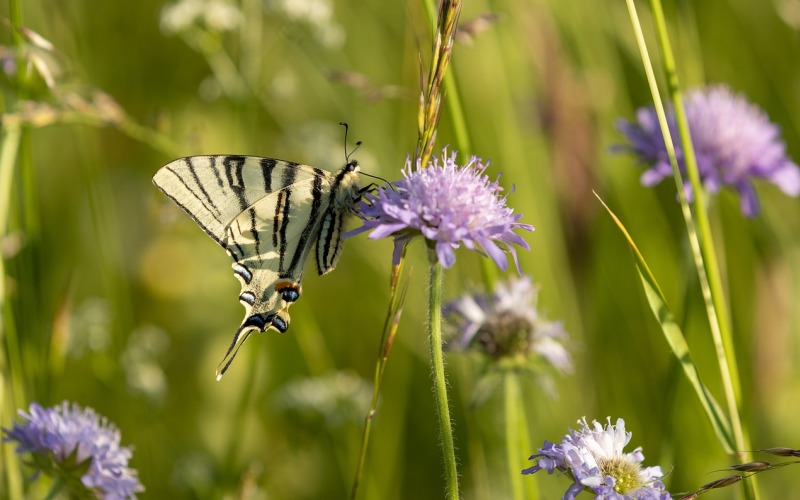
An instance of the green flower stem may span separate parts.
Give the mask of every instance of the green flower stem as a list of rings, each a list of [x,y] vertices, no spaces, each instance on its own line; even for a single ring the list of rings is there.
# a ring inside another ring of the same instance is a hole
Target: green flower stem
[[[741,392],[738,371],[735,360],[734,345],[719,267],[717,261],[704,198],[687,122],[683,107],[674,58],[669,42],[662,8],[659,0],[650,1],[666,74],[668,89],[672,100],[683,148],[687,171],[694,194],[694,211],[701,239],[698,235],[684,190],[682,179],[651,63],[648,56],[633,0],[626,0],[653,96],[656,110],[675,179],[695,264],[698,274],[715,347],[735,443],[728,443],[729,447],[737,450],[737,460],[744,462],[750,460],[749,445],[739,414],[739,407],[741,403]],[[743,488],[747,499],[759,498],[753,481],[743,481]]]
[[[429,246],[428,255],[430,270],[429,299],[429,326],[432,372],[440,431],[440,438],[445,464],[448,498],[452,500],[459,500],[458,477],[448,399],[442,347],[441,316],[442,297],[441,296],[443,271],[436,254],[435,249]]]
[[[530,451],[525,449],[529,443],[527,424],[518,378],[518,374],[512,371],[507,371],[504,375],[504,408],[506,449],[512,496],[513,500],[536,500],[538,496],[535,481],[525,479],[521,472],[522,468],[521,462]]]

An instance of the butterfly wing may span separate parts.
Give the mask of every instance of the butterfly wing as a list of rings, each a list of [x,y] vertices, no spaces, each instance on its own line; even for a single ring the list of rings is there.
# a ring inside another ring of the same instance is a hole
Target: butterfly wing
[[[303,268],[314,242],[319,235],[322,214],[327,212],[328,205],[327,192],[330,188],[329,173],[318,170],[320,174],[293,184],[266,196],[236,218],[228,228],[228,253],[232,256],[234,273],[241,283],[242,289],[239,299],[246,309],[245,317],[223,361],[219,372],[221,376],[233,360],[238,349],[253,331],[266,331],[269,327],[284,333],[288,328],[290,320],[288,309],[300,297]]]
[[[197,156],[176,160],[161,168],[154,177],[154,183],[189,215],[231,255],[233,269],[242,286],[239,299],[246,309],[245,317],[220,365],[218,379],[226,371],[241,346],[253,331],[265,331],[272,328],[284,333],[289,327],[288,307],[299,298],[303,266],[332,202],[337,198],[331,195],[338,176],[309,166],[267,158],[238,156]]]
[[[330,173],[307,166],[275,159],[247,156],[221,156],[195,156],[177,159],[161,168],[153,178],[154,184],[195,220],[205,232],[226,249],[226,229],[236,217],[266,195],[319,175],[330,177]]]

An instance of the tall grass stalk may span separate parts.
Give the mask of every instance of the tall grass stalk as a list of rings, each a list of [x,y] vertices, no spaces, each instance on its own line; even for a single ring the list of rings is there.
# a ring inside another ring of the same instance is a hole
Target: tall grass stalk
[[[0,376],[0,420],[3,426],[10,426],[15,414],[15,409],[24,405],[26,401],[21,349],[17,326],[14,321],[14,312],[9,299],[6,281],[5,256],[0,254],[0,333],[0,341],[5,349],[2,355],[5,359],[0,364],[1,369]],[[5,238],[8,230],[11,211],[11,188],[14,178],[14,172],[23,139],[23,127],[18,124],[4,124],[2,128],[2,143],[0,143],[0,242]],[[0,443],[2,450],[5,485],[0,491],[12,498],[23,498],[23,489],[21,464],[12,446],[6,443]],[[22,25],[22,0],[9,0],[9,13],[11,20],[12,45],[18,55],[23,36],[14,28]],[[21,70],[16,73],[17,95],[10,94],[10,99],[21,99],[25,95],[20,95],[25,87],[25,72]],[[7,102],[10,107],[15,105],[16,101]],[[23,67],[18,59],[17,66]]]
[[[21,126],[17,124],[3,126],[3,133],[2,142],[0,146],[0,238],[5,237],[8,227],[8,223],[10,215],[11,191],[11,187],[13,183],[14,171],[22,134]],[[0,299],[1,303],[5,304],[6,297],[5,280],[4,259],[0,259],[0,270],[4,279],[0,279]]]
[[[452,54],[452,50],[462,3],[461,0],[442,0],[439,6],[427,81],[423,84],[421,79],[421,88],[419,98],[418,127],[418,141],[415,153],[414,160],[420,160],[420,165],[427,165],[436,141],[436,133],[440,115],[444,81]],[[424,0],[423,3],[431,19],[433,16],[433,0]]]
[[[442,320],[442,281],[443,270],[434,248],[429,246],[428,257],[430,272],[430,281],[428,289],[429,297],[429,310],[428,323],[432,374],[434,382],[434,389],[440,433],[440,441],[442,448],[447,484],[447,497],[451,500],[459,500],[458,477],[451,418],[447,392],[447,385],[444,367],[441,324]]]
[[[0,340],[4,348],[0,362],[0,420],[3,426],[10,426],[15,413],[14,409],[22,406],[26,400],[25,396],[23,367],[21,361],[21,350],[16,326],[13,322],[13,311],[8,299],[5,284],[6,278],[5,257],[0,254],[0,311],[2,315],[0,322]],[[19,126],[4,126],[2,143],[0,151],[0,241],[6,236],[10,208],[11,188],[15,163],[21,137],[21,130]],[[5,493],[11,498],[22,498],[22,476],[20,464],[11,444],[2,443],[5,483]]]
[[[679,81],[675,66],[675,61],[669,41],[661,3],[657,0],[650,0],[669,91],[683,148],[687,173],[694,193],[692,204],[694,211],[690,208],[684,189],[684,184],[676,156],[665,113],[634,5],[632,0],[626,0],[647,76],[674,177],[695,265],[698,275],[719,367],[734,440],[732,446],[736,451],[738,462],[750,461],[749,444],[739,414],[739,407],[741,403],[741,392],[732,336],[725,297],[704,197],[687,121],[683,107]],[[743,481],[744,496],[749,499],[759,498],[753,482]]]
[[[22,354],[16,326],[12,322],[13,316],[5,285],[6,276],[5,263],[5,258],[0,255],[0,308],[3,312],[3,319],[0,323],[0,330],[5,346],[5,352],[11,375],[9,380],[12,390],[7,392],[5,402],[12,407],[20,407],[26,402],[23,367],[21,362]],[[10,214],[11,194],[11,186],[13,185],[14,169],[22,135],[22,128],[15,125],[5,126],[0,153],[0,240],[6,236]]]
[[[384,374],[389,355],[394,342],[407,290],[407,282],[398,296],[398,285],[402,270],[403,258],[398,265],[393,266],[390,281],[390,289],[389,306],[384,324],[380,343],[380,347],[373,380],[373,390],[362,436],[357,465],[351,492],[351,500],[356,500],[358,493],[365,463],[372,423],[377,410],[377,406]]]
[[[445,72],[443,79],[443,87],[445,92],[447,92],[447,108],[452,122],[455,139],[458,148],[463,154],[468,155],[472,152],[471,140],[466,122],[459,89],[455,78],[452,72]],[[438,18],[433,0],[424,1],[425,11],[431,23],[437,22]],[[451,8],[460,9],[460,1],[454,2]],[[458,12],[455,12],[456,22],[458,17]],[[452,47],[449,47],[448,53],[452,52]],[[446,71],[446,64],[441,70]],[[448,35],[443,33],[444,37]]]

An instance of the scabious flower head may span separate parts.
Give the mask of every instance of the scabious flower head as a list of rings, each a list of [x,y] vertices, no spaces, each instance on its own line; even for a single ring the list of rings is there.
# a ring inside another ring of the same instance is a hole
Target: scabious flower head
[[[524,363],[532,357],[539,357],[560,371],[566,372],[571,369],[570,357],[562,343],[567,335],[560,322],[548,322],[541,317],[536,308],[537,290],[528,276],[517,279],[512,279],[507,283],[498,283],[492,294],[482,293],[464,296],[445,305],[443,313],[456,327],[458,334],[447,346],[459,350],[474,350],[484,353],[494,360],[519,359]]]
[[[578,421],[580,429],[576,431],[571,429],[558,445],[546,440],[539,454],[531,456],[530,460],[539,459],[533,467],[523,470],[522,474],[532,474],[544,469],[550,474],[557,470],[570,476],[574,481],[563,496],[561,500],[574,500],[581,491],[586,490],[594,494],[596,499],[609,500],[667,500],[672,499],[660,479],[664,474],[659,466],[643,468],[639,464],[645,459],[640,447],[629,453],[622,452],[633,434],[625,431],[624,420],[618,418],[616,425],[612,425],[609,417],[606,427],[594,420],[590,428],[585,417]]]
[[[519,271],[516,252],[511,244],[515,244],[527,250],[530,246],[514,231],[518,229],[533,231],[533,226],[517,222],[522,217],[506,205],[506,199],[497,195],[503,189],[497,181],[492,182],[484,173],[487,165],[474,155],[463,167],[456,162],[456,152],[449,154],[445,147],[441,159],[434,157],[425,169],[419,161],[413,170],[408,158],[403,173],[405,178],[397,182],[390,189],[378,188],[377,195],[368,194],[360,209],[366,219],[363,226],[350,232],[348,236],[372,229],[370,240],[393,236],[395,241],[394,263],[399,262],[403,247],[415,236],[422,234],[435,248],[439,262],[447,269],[455,262],[454,250],[462,244],[469,249],[488,255],[504,271],[509,264],[501,245],[512,255]]]
[[[100,498],[111,500],[132,498],[136,492],[144,490],[138,479],[136,471],[127,467],[132,454],[130,447],[120,447],[120,434],[115,426],[89,408],[84,409],[75,404],[70,406],[66,401],[59,406],[44,408],[35,403],[30,406],[29,412],[19,411],[22,421],[15,423],[11,429],[3,429],[6,434],[4,440],[17,442],[17,454],[30,453],[31,462],[38,472],[61,478],[76,496],[86,495],[87,490]]]
[[[697,161],[700,178],[705,189],[714,194],[724,185],[739,192],[742,212],[750,218],[759,212],[759,205],[751,180],[758,178],[768,180],[790,196],[800,196],[800,169],[787,155],[777,126],[772,123],[761,109],[747,101],[743,96],[734,94],[727,86],[719,85],[686,93],[684,106]],[[620,120],[617,127],[627,136],[629,144],[619,148],[635,153],[641,162],[651,167],[640,178],[647,187],[673,175],[654,107],[638,109],[635,122]],[[667,112],[667,120],[681,171],[686,174],[684,154],[680,144],[674,111],[671,107]],[[692,197],[691,191],[687,189],[687,196]]]

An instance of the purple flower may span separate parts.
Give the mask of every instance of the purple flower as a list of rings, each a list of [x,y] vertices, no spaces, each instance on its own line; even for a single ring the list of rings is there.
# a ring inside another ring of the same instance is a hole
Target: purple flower
[[[759,212],[759,203],[751,181],[755,178],[764,179],[776,185],[786,194],[795,197],[800,195],[800,169],[787,155],[777,126],[771,123],[763,111],[722,84],[687,93],[684,104],[702,184],[710,193],[716,193],[724,184],[739,192],[742,212],[750,218]],[[635,122],[620,120],[617,125],[631,143],[620,148],[634,152],[641,162],[651,167],[640,178],[644,185],[651,186],[672,175],[671,169],[654,107],[638,109]],[[670,108],[667,112],[667,118],[681,171],[685,174],[684,154],[679,142],[674,110]],[[692,196],[686,179],[687,196]]]
[[[445,305],[443,312],[458,330],[458,336],[451,342],[454,348],[462,350],[478,350],[495,360],[508,359],[518,359],[525,364],[531,358],[540,358],[563,373],[571,370],[570,356],[562,344],[567,335],[560,322],[549,322],[540,316],[536,308],[537,290],[529,277],[525,276],[519,279],[512,279],[507,283],[499,283],[492,294],[481,293],[472,295],[466,295]]]
[[[30,453],[32,464],[41,472],[60,477],[75,496],[85,496],[88,491],[100,498],[110,500],[123,499],[135,497],[134,493],[144,490],[138,479],[136,471],[127,467],[132,454],[129,447],[120,447],[120,434],[115,426],[89,408],[84,409],[74,403],[71,407],[66,401],[59,406],[44,408],[35,403],[31,404],[29,412],[19,411],[22,421],[15,423],[11,429],[3,429],[6,434],[4,441],[17,441],[17,454]]]
[[[574,500],[581,491],[586,490],[594,494],[596,499],[609,500],[670,500],[671,496],[665,489],[660,479],[663,475],[660,466],[641,468],[640,463],[645,459],[640,447],[629,453],[624,453],[623,449],[631,439],[632,433],[625,432],[624,419],[618,419],[616,425],[612,425],[609,418],[605,428],[595,420],[590,428],[585,417],[577,422],[581,428],[577,431],[570,429],[559,445],[546,441],[538,453],[529,459],[539,459],[533,467],[523,470],[522,474],[532,474],[544,469],[550,474],[557,470],[570,476],[574,482],[563,495],[562,500]]]
[[[474,155],[463,167],[455,162],[456,153],[449,154],[444,148],[441,159],[434,157],[426,169],[418,162],[412,170],[410,158],[406,160],[403,179],[395,183],[392,189],[378,188],[377,196],[368,193],[360,208],[365,219],[364,225],[350,232],[348,236],[371,230],[370,240],[393,236],[395,241],[394,262],[398,263],[404,247],[413,237],[421,234],[435,247],[439,262],[447,269],[455,262],[454,250],[463,243],[468,249],[490,256],[501,269],[505,270],[509,264],[500,243],[512,255],[519,271],[516,253],[511,242],[527,250],[530,246],[513,230],[520,229],[534,231],[532,226],[519,223],[520,214],[514,215],[512,209],[506,206],[506,199],[497,195],[503,189],[497,181],[491,182],[484,173],[487,165]]]

